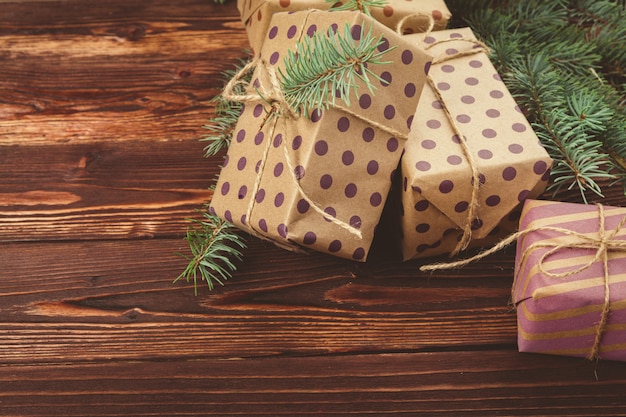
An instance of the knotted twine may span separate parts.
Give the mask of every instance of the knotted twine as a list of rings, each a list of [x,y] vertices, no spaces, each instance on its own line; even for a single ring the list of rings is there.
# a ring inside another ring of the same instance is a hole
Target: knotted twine
[[[223,91],[222,95],[226,100],[245,103],[264,101],[272,107],[258,130],[262,129],[269,118],[274,115],[283,122],[287,131],[288,121],[303,117],[290,107],[284,94],[274,66],[269,64],[258,55],[248,63],[228,82]],[[293,162],[286,145],[286,141],[282,141],[282,146],[286,163],[297,191],[317,213],[327,220],[347,231],[358,239],[362,239],[362,232],[357,228],[327,213],[314,201],[310,198],[302,187],[296,174]],[[269,153],[271,138],[267,143],[258,169],[246,214],[246,224],[249,230],[255,235],[259,235],[253,228],[250,221],[252,212],[256,203],[255,196],[260,186],[264,168]],[[404,140],[408,139],[408,135],[376,121],[363,116],[333,101],[332,107],[341,111],[397,138]],[[235,89],[239,87],[246,92],[250,90],[249,84],[243,80],[245,75],[256,70],[266,74],[269,80],[270,88],[266,89],[263,85],[255,86],[257,94],[236,94]],[[272,125],[269,137],[273,138],[276,127],[277,120]],[[314,12],[310,10],[308,14]]]
[[[538,268],[540,273],[549,278],[562,279],[578,274],[588,269],[598,261],[602,261],[603,273],[604,298],[599,322],[598,322],[594,341],[587,358],[591,360],[599,358],[599,352],[602,337],[605,332],[610,310],[610,275],[608,265],[608,258],[609,252],[626,253],[626,240],[615,239],[626,223],[625,215],[613,230],[607,231],[605,225],[605,212],[602,204],[597,204],[598,214],[598,232],[592,236],[561,227],[551,226],[538,226],[526,229],[510,235],[493,247],[467,259],[452,262],[422,266],[420,270],[429,271],[458,268],[486,257],[501,250],[518,239],[532,233],[543,231],[554,232],[562,234],[561,239],[566,241],[562,243],[552,242],[536,242],[525,248],[517,268],[517,273],[514,279],[513,288],[531,253],[535,250],[541,248],[550,248],[538,259]],[[586,263],[575,269],[559,272],[554,272],[546,269],[545,264],[548,258],[562,250],[583,249],[595,250],[594,256]]]

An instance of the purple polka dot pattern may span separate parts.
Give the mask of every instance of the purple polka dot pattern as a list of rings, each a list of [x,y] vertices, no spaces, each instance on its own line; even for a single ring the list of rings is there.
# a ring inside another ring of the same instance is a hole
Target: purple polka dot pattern
[[[349,151],[345,151],[342,155],[342,163],[347,166],[351,165],[354,161],[354,154],[353,152],[348,150]]]
[[[328,207],[324,209],[324,211],[325,213],[332,217],[336,217],[337,215],[336,210],[332,207]],[[329,221],[331,220],[327,219],[325,220]]]
[[[386,71],[382,73],[380,77],[381,79],[381,85],[385,87],[391,85],[392,81],[392,77],[393,77],[391,73],[387,71]]]
[[[244,156],[240,158],[237,164],[237,168],[240,172],[241,171],[245,168],[247,160],[245,156]]]
[[[267,118],[270,107],[263,101],[249,103],[243,107],[212,202],[217,215],[232,218],[236,226],[246,226],[273,240],[302,245],[358,261],[365,259],[391,185],[391,179],[405,147],[405,141],[376,126],[387,126],[389,130],[407,134],[425,81],[424,77],[407,78],[400,70],[418,74],[429,69],[431,58],[416,45],[403,40],[392,30],[375,26],[373,30],[383,41],[377,47],[394,65],[370,64],[367,69],[375,73],[380,83],[375,86],[375,98],[366,88],[351,100],[350,110],[362,115],[363,119],[354,117],[339,108],[316,109],[298,120]],[[263,49],[255,50],[269,65],[279,65],[298,40],[304,37],[341,31],[342,23],[308,12],[275,13],[264,40]],[[370,17],[360,16],[352,24],[350,31],[353,39],[359,40],[363,32],[369,30]],[[255,76],[252,84],[261,91],[269,89],[267,77]],[[357,238],[336,222],[341,222],[361,231],[363,238]],[[424,143],[424,149],[438,147],[436,140]],[[347,107],[344,101],[338,101],[336,106]],[[320,211],[332,217],[325,218]]]
[[[376,192],[370,196],[370,203],[373,207],[377,207],[381,205],[383,201],[382,195],[380,193]]]
[[[365,258],[366,253],[364,248],[358,248],[353,252],[352,259],[357,260],[361,260]]]
[[[406,65],[408,65],[412,63],[413,61],[414,55],[413,57],[413,52],[409,50],[406,50],[402,52],[402,62]]]
[[[278,32],[278,28],[276,25],[269,30],[268,35],[269,39],[273,39],[277,36]]]
[[[238,193],[238,198],[241,199],[245,198],[247,194],[247,187],[246,185],[242,185],[239,190]]]
[[[399,147],[399,141],[394,137],[392,137],[388,139],[387,144],[387,150],[392,153],[397,151]]]
[[[384,110],[384,117],[389,120],[393,119],[395,117],[396,111],[395,107],[394,106],[390,104],[391,105],[386,106]]]
[[[292,150],[298,150],[302,144],[302,141],[303,139],[301,135],[298,135],[293,139],[292,144]]]
[[[320,140],[316,142],[315,147],[315,153],[320,156],[323,156],[327,154],[328,150],[328,144],[325,140]]]
[[[281,207],[284,202],[285,197],[284,194],[285,193],[279,192],[275,197],[274,202],[274,206],[277,207]]]
[[[337,240],[333,240],[329,245],[328,249],[330,253],[335,253],[341,250],[342,246],[342,245],[341,241]]]
[[[303,239],[303,243],[307,245],[311,245],[315,243],[317,239],[317,237],[315,233],[311,231],[307,232],[306,232]]]
[[[372,101],[371,96],[367,94],[363,94],[359,99],[359,106],[363,109],[367,109],[371,107]]]
[[[550,161],[534,133],[484,52],[461,55],[465,51],[473,49],[469,43],[450,41],[457,38],[473,38],[471,31],[467,28],[431,32],[423,43],[432,45],[429,50],[435,57],[459,55],[431,66],[430,73],[437,95],[429,85],[425,88],[415,113],[416,117],[401,163],[402,177],[407,182],[402,184],[402,216],[403,252],[405,259],[443,254],[454,249],[461,238],[471,202],[473,178],[467,158],[455,129],[459,130],[479,172],[478,207],[477,219],[472,224],[472,238],[478,242],[490,236],[496,239],[483,245],[490,246],[501,237],[499,223],[525,198],[538,195],[541,181],[548,180],[550,169]],[[454,126],[445,112],[451,115]]]
[[[372,160],[368,162],[366,169],[368,174],[371,175],[375,175],[378,171],[379,169],[379,165],[377,161],[376,160]]]
[[[242,129],[240,130],[239,130],[236,137],[236,141],[238,142],[242,142],[244,139],[246,135],[246,131]]]
[[[375,136],[375,130],[369,127],[363,130],[363,132],[362,137],[365,142],[369,142],[373,141]]]
[[[338,122],[337,125],[338,130],[341,132],[345,132],[349,129],[350,125],[350,122],[348,118],[346,117],[341,117]]]
[[[414,97],[417,91],[417,87],[412,83],[408,83],[405,87],[404,92],[407,97]]]
[[[255,199],[257,203],[262,203],[265,197],[265,190],[261,188],[261,189],[258,190]]]
[[[349,183],[345,188],[344,193],[346,197],[351,198],[355,197],[357,193],[358,189],[357,190],[357,185],[353,183]]]
[[[333,179],[331,175],[329,174],[324,174],[320,179],[320,187],[325,190],[331,188],[333,181]]]
[[[291,26],[290,26],[287,32],[287,38],[290,39],[294,38],[296,35],[298,29],[297,26],[293,25]]]
[[[310,205],[307,200],[302,199],[298,201],[297,206],[297,211],[301,214],[307,213],[310,207]]]
[[[283,163],[281,162],[280,162],[276,164],[273,171],[274,177],[278,177],[283,173],[284,167]]]
[[[445,180],[441,182],[439,186],[439,191],[444,194],[450,193],[453,189],[454,187],[454,183],[450,180]]]
[[[435,148],[436,147],[436,143],[435,141],[430,139],[426,139],[421,142],[421,146],[425,149],[429,149],[430,150]]]

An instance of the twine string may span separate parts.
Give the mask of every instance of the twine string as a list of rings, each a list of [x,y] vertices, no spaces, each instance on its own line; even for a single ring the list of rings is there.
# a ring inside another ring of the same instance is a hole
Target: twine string
[[[286,120],[300,117],[288,104],[284,95],[275,68],[259,58],[255,58],[247,64],[227,83],[222,94],[225,99],[245,103],[263,101],[267,102],[271,107],[262,123],[260,130],[270,120],[272,120],[271,132],[267,141],[252,190],[252,197],[249,202],[246,212],[247,226],[251,231],[255,232],[250,219],[256,203],[255,195],[259,188],[265,164],[269,154],[270,144],[275,132],[279,118],[285,122],[285,131],[288,125]],[[294,185],[298,192],[313,210],[332,223],[346,230],[358,239],[362,239],[362,232],[348,223],[342,221],[327,213],[312,199],[308,195],[301,185],[296,173],[293,162],[286,145],[286,141],[283,141],[283,153]],[[267,75],[270,86],[269,91],[262,86],[256,87],[256,94],[237,94],[235,89],[239,86],[248,92],[249,86],[242,80],[247,74],[258,67]],[[399,139],[407,140],[408,135],[376,121],[363,116],[339,104],[335,104],[334,108],[342,111],[374,127]]]
[[[439,102],[444,113],[458,139],[462,152],[471,170],[471,180],[472,190],[469,204],[467,210],[467,215],[463,227],[463,233],[457,245],[450,254],[451,257],[455,256],[461,251],[467,248],[472,238],[472,227],[475,221],[478,217],[479,205],[479,199],[478,197],[481,185],[480,174],[476,161],[467,143],[467,141],[445,101],[442,93],[430,75],[427,75],[427,81]],[[457,42],[459,41],[468,42],[475,45],[474,48],[462,51],[458,51],[453,54],[442,54],[433,58],[432,64],[438,64],[450,60],[483,52],[488,52],[488,48],[484,43],[477,40],[462,38],[453,38],[435,42],[425,47],[426,50],[438,45],[449,42]]]
[[[420,270],[427,271],[450,269],[461,267],[497,252],[518,239],[532,233],[543,231],[559,233],[563,243],[553,242],[537,242],[526,247],[518,264],[516,277],[513,284],[513,288],[531,253],[540,248],[550,248],[539,259],[537,264],[540,272],[546,277],[556,279],[563,279],[583,272],[599,261],[602,262],[604,295],[603,304],[593,344],[588,355],[588,359],[599,359],[599,351],[610,313],[610,272],[608,266],[609,252],[626,252],[626,240],[615,239],[626,224],[626,217],[625,215],[613,230],[607,232],[605,224],[605,214],[603,205],[597,203],[598,213],[598,231],[593,235],[583,234],[566,228],[551,226],[539,226],[526,229],[510,235],[493,247],[467,259],[454,262],[421,266]],[[572,249],[586,249],[595,251],[592,257],[580,267],[559,272],[550,271],[546,267],[547,260],[558,252]]]
[[[400,35],[404,35],[405,26],[408,21],[412,19],[421,18],[426,19],[428,24],[427,29],[423,33],[425,37],[433,31],[435,25],[435,21],[431,14],[423,13],[417,13],[413,14],[410,14],[404,17],[397,23],[396,28],[396,33]]]

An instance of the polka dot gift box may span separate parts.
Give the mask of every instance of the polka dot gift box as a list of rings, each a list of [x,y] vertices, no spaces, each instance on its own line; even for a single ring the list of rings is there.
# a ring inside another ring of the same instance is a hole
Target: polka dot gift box
[[[469,28],[432,32],[428,35],[406,35],[409,39],[424,46],[433,56],[433,64],[429,74],[429,85],[425,87],[418,105],[401,165],[403,179],[402,204],[403,255],[405,259],[418,258],[453,252],[463,248],[460,243],[465,238],[471,238],[471,245],[491,244],[503,230],[507,233],[517,226],[520,202],[543,192],[548,180],[551,160],[490,61],[483,47],[479,44]]]
[[[246,28],[252,50],[256,53],[261,50],[262,43],[269,28],[271,18],[276,12],[301,11],[311,9],[327,10],[334,4],[323,0],[238,0],[237,4],[241,15],[241,19]],[[417,15],[431,16],[434,20],[436,30],[445,28],[449,19],[451,18],[451,14],[443,0],[388,0],[384,7],[376,7],[371,9],[371,15],[378,21],[395,30],[402,19],[408,16]],[[407,18],[401,28],[406,32],[424,32],[427,26],[423,18],[415,17]]]
[[[518,347],[520,351],[614,360],[626,361],[626,226],[626,208],[533,200],[526,200],[520,221],[520,234],[517,239],[515,279],[512,291],[512,299],[516,306],[518,327]]]
[[[360,261],[365,260],[390,187],[393,174],[397,167],[431,60],[430,55],[383,25],[358,12],[327,12],[311,11],[275,14],[260,56],[270,67],[256,66],[249,89],[253,99],[244,103],[244,108],[236,126],[211,204],[211,211],[242,229],[289,247],[298,246]],[[353,95],[350,106],[339,97],[335,106],[322,111],[316,109],[307,117],[265,117],[272,107],[255,92],[271,89],[270,70],[278,73],[285,68],[283,60],[301,38],[329,32],[347,24],[353,40],[359,41],[362,32],[384,37],[377,50],[387,50],[383,58],[388,64],[370,64],[367,68],[380,78],[371,80],[375,88],[374,95],[364,85],[360,85],[358,98]]]

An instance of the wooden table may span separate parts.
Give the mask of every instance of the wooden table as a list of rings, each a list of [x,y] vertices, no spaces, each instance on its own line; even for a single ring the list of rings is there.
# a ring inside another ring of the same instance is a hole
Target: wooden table
[[[626,415],[626,364],[520,353],[516,349],[516,316],[508,303],[515,255],[511,249],[461,270],[430,275],[419,273],[420,262],[401,263],[388,257],[384,250],[364,265],[317,254],[308,256],[290,253],[252,238],[243,263],[228,284],[211,292],[202,287],[196,297],[191,284],[172,282],[186,264],[176,253],[188,250],[183,238],[189,216],[212,196],[207,189],[218,172],[219,158],[203,158],[202,125],[213,115],[209,101],[223,85],[219,73],[233,67],[248,42],[233,3],[219,7],[210,0],[113,0],[105,2],[55,0],[40,2],[0,2],[0,416],[172,416],[227,415],[260,416],[536,415],[567,416]],[[604,203],[625,205],[621,189],[609,189]],[[564,193],[560,199],[576,201],[577,195]]]

